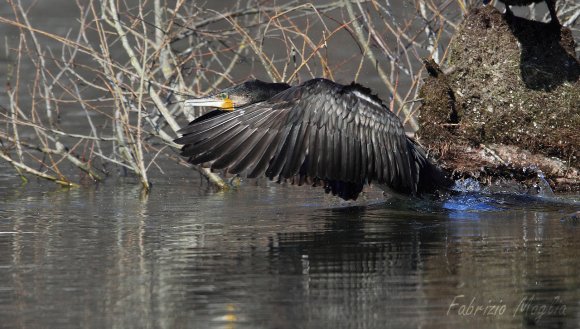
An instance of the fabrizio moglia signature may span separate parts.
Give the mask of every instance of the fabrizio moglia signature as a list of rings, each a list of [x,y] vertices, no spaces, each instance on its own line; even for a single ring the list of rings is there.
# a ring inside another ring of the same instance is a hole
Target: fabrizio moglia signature
[[[522,297],[516,307],[510,306],[502,301],[502,299],[496,300],[491,299],[483,302],[476,297],[469,298],[464,295],[456,295],[449,305],[447,312],[447,316],[454,315],[465,317],[492,317],[499,318],[505,316],[510,316],[515,317],[519,315],[532,318],[537,322],[545,316],[566,316],[566,306],[558,295],[550,300],[538,300],[535,295],[526,296]]]

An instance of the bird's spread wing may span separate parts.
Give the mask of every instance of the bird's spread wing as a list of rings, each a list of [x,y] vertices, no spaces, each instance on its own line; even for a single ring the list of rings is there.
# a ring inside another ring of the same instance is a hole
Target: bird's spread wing
[[[271,179],[291,179],[297,176],[309,179],[360,185],[373,182],[384,184],[397,191],[407,193],[416,193],[419,169],[412,153],[412,144],[406,136],[400,120],[383,106],[379,99],[371,95],[368,90],[357,85],[344,86],[324,79],[315,79],[298,86],[290,88],[263,102],[201,121],[194,121],[180,132],[184,135],[175,142],[183,144],[182,155],[189,157],[189,161],[195,164],[205,163],[215,169],[223,169],[235,174],[245,172],[249,178],[265,175]]]

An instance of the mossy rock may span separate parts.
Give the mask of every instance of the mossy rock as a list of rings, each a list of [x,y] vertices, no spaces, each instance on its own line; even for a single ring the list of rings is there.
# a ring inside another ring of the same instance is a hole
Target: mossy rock
[[[560,178],[566,178],[568,189],[578,189],[578,170],[580,162],[580,63],[575,53],[575,44],[570,30],[551,24],[533,21],[512,16],[508,19],[493,7],[489,6],[471,11],[459,28],[450,45],[448,57],[442,68],[449,74],[434,74],[432,69],[419,94],[423,99],[419,117],[420,129],[418,133],[421,142],[433,152],[449,170],[457,172],[467,171],[472,174],[484,167],[509,167],[516,171],[524,167],[535,166],[543,170],[546,166],[541,156],[548,162],[559,161],[566,169],[549,172],[550,184],[557,188]],[[508,145],[516,152],[530,152],[535,162],[526,163],[518,154],[514,154],[518,161],[511,162],[509,154],[507,159],[493,155],[493,147]]]

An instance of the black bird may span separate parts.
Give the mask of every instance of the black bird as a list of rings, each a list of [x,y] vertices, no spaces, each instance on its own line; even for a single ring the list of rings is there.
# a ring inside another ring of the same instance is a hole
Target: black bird
[[[448,182],[439,169],[428,160],[422,148],[406,135],[401,121],[368,89],[357,84],[343,85],[324,79],[314,79],[297,86],[277,83],[268,83],[257,80],[249,81],[206,98],[188,100],[185,105],[196,106],[212,106],[220,108],[193,121],[179,132],[184,135],[174,141],[183,145],[181,154],[189,158],[189,162],[209,166],[213,169],[223,169],[232,174],[244,173],[251,178],[265,175],[272,180],[286,180],[299,185],[306,183],[324,186],[326,191],[347,200],[357,198],[365,184],[376,183],[400,193],[415,195],[447,186]]]
[[[556,0],[498,0],[505,4],[506,10],[506,14],[509,16],[514,16],[509,6],[525,6],[529,5],[533,3],[537,3],[545,1],[549,10],[551,17],[551,23],[560,26],[560,23],[558,19],[555,4],[556,6]],[[486,5],[492,1],[490,0],[483,0],[483,3]]]

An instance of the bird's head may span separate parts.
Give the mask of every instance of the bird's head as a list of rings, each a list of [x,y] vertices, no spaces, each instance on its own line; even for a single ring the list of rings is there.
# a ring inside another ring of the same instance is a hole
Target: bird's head
[[[185,101],[185,105],[194,107],[205,106],[214,107],[223,110],[229,111],[269,99],[283,90],[290,88],[289,84],[281,83],[269,83],[258,80],[251,80],[223,90],[218,93],[210,95],[206,97],[191,99]]]
[[[484,5],[488,5],[492,0],[484,0],[482,1]]]

